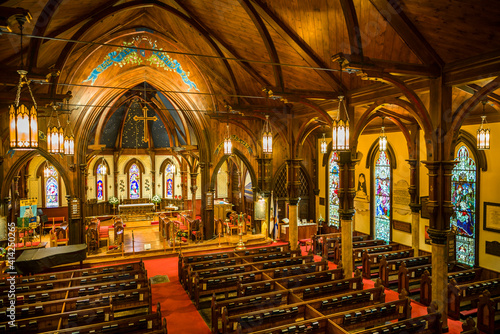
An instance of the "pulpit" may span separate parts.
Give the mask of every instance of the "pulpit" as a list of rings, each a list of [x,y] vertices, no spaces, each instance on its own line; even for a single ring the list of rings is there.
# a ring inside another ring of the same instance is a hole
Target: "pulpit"
[[[221,219],[223,222],[227,217],[227,213],[232,211],[233,204],[222,201],[215,201],[214,204],[214,219]]]

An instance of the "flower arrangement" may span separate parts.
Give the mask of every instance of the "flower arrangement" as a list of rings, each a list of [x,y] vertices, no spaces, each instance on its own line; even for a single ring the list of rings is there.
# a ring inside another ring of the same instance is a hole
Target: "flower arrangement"
[[[151,202],[157,204],[161,202],[161,198],[160,196],[156,194],[157,195],[155,195],[151,198]]]
[[[119,201],[117,197],[113,196],[111,197],[110,197],[108,201],[111,205],[115,205],[119,204]]]

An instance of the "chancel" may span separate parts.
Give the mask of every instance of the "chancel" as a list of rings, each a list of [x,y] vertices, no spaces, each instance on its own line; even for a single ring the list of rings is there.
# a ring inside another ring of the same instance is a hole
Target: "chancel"
[[[0,5],[0,126],[2,144],[0,148],[0,302],[3,310],[12,305],[12,311],[0,311],[0,332],[15,333],[354,333],[498,333],[500,329],[500,193],[496,188],[500,182],[500,117],[500,7],[497,1],[363,0],[260,0],[42,1],[9,0]]]

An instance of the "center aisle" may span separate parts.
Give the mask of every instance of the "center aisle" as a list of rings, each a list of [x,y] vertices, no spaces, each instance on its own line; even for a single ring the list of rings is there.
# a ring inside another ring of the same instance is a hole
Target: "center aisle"
[[[156,303],[160,303],[162,316],[166,318],[167,323],[168,334],[179,334],[183,333],[190,334],[207,334],[212,333],[204,321],[196,308],[179,282],[178,277],[178,257],[168,257],[170,258],[148,260],[144,260],[145,267],[148,273],[148,277],[151,278],[157,275],[167,275],[170,281],[166,283],[154,284],[151,286],[152,294],[153,312],[156,310]]]

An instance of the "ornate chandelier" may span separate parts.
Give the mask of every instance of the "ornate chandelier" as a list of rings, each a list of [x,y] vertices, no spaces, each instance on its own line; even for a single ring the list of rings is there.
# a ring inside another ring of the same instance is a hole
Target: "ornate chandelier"
[[[47,131],[47,148],[48,152],[53,154],[64,153],[64,131],[60,124],[58,116],[57,107],[55,104],[51,104],[53,109],[50,117]],[[55,117],[57,124],[52,125],[53,115],[54,111],[56,115]]]
[[[477,131],[477,149],[480,150],[486,150],[490,148],[490,130],[489,128],[485,128],[486,123],[485,107],[486,101],[482,101],[483,105],[483,114],[481,117],[481,123],[480,127]]]
[[[270,116],[266,115],[266,120],[264,128],[263,137],[263,153],[271,154],[272,153],[272,149],[273,139],[272,134],[270,130],[269,123],[269,117]]]
[[[344,96],[339,96],[339,106],[337,115],[337,119],[333,121],[332,132],[332,149],[335,151],[342,151],[349,150],[349,122],[348,115],[344,100]],[[346,117],[345,121],[339,117],[343,109]]]
[[[387,147],[387,138],[385,134],[384,119],[384,117],[382,117],[382,123],[381,132],[379,138],[379,151],[386,151]]]
[[[10,149],[26,150],[38,148],[38,132],[37,109],[37,105],[30,87],[30,82],[27,78],[27,71],[22,69],[17,71],[20,76],[16,94],[15,103],[10,106],[9,117],[9,127]],[[28,88],[33,104],[30,108],[20,103],[20,99],[21,89],[25,84]],[[26,21],[25,17],[17,18],[21,32],[21,68],[24,68],[22,51],[23,49],[23,25]]]
[[[323,137],[320,144],[320,151],[322,154],[326,154],[327,152],[327,144],[325,136],[325,133],[323,133]]]
[[[224,154],[227,155],[231,155],[232,153],[232,144],[229,132],[229,126],[227,123],[227,132],[226,137],[224,140]]]

